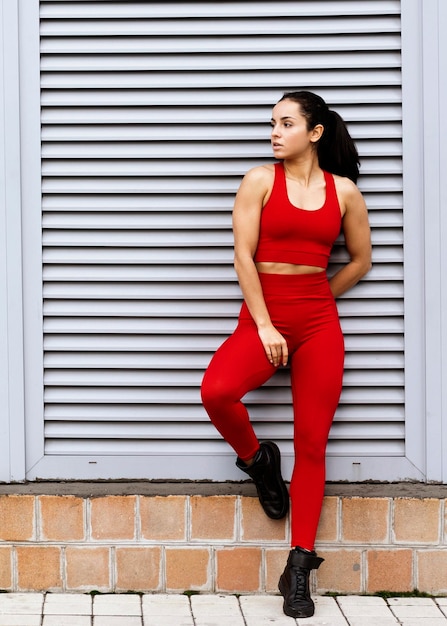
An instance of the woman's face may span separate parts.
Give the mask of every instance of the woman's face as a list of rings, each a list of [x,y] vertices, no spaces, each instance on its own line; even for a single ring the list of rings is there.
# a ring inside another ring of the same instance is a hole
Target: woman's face
[[[323,127],[320,125],[309,131],[307,127],[307,119],[302,115],[300,105],[294,101],[285,99],[277,103],[273,109],[271,124],[272,128],[271,135],[271,142],[274,155],[277,159],[288,159],[300,157],[311,151],[315,148],[315,143],[320,138]]]

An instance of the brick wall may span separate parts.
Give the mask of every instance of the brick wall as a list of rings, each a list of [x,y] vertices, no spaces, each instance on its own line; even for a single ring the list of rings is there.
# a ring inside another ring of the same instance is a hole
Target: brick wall
[[[207,494],[177,493],[170,495],[145,494],[144,490],[106,495],[107,486],[102,485],[102,495],[62,492],[66,486],[62,484],[52,493],[22,493],[0,493],[0,589],[19,591],[45,590],[79,592],[92,591],[155,591],[181,592],[188,590],[250,593],[255,592],[274,593],[289,550],[289,520],[273,521],[265,516],[256,498],[242,493]],[[381,590],[404,592],[418,590],[436,595],[447,594],[447,567],[446,494],[428,495],[426,489],[414,487],[415,494],[405,494],[405,488],[386,495],[377,495],[369,488],[366,495],[343,494],[334,486],[325,498],[317,542],[318,553],[326,559],[313,580],[316,592],[373,593]],[[356,492],[365,492],[360,485]]]

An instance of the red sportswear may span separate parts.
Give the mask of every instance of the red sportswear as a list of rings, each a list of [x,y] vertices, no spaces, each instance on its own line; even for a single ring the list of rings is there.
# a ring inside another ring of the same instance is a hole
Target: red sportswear
[[[270,197],[262,211],[258,244],[254,258],[255,262],[277,262],[316,266],[326,269],[333,244],[340,232],[341,226],[341,213],[335,187],[333,174],[323,171],[326,185],[326,198],[322,208],[315,210],[305,210],[293,205],[288,198],[284,166],[281,162],[275,164],[275,175],[273,188]]]

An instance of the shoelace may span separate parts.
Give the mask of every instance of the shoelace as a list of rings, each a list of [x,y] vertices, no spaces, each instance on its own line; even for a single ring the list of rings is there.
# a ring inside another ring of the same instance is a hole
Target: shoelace
[[[295,596],[294,600],[297,601],[302,600],[306,596],[307,590],[307,571],[302,569],[297,569],[295,573],[296,579],[296,583]]]

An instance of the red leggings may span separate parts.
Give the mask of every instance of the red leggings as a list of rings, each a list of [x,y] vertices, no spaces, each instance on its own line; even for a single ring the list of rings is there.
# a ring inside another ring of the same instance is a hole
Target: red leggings
[[[290,485],[292,545],[313,550],[324,495],[326,447],[330,429],[341,392],[344,362],[344,343],[337,310],[325,271],[318,273],[293,275],[259,274],[264,296],[273,323],[288,343],[294,416],[294,443],[295,461]],[[246,393],[259,387],[275,373],[276,368],[268,361],[254,322],[243,302],[236,330],[217,351],[211,361],[202,382],[202,402],[213,424],[242,460],[251,459],[259,448],[259,442],[252,427],[247,410],[241,400]]]

